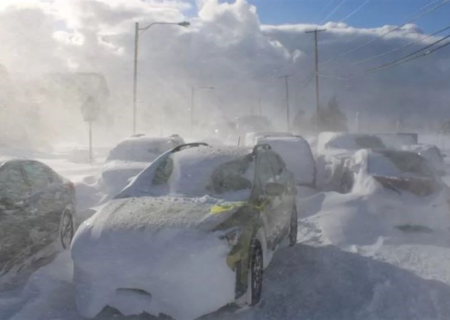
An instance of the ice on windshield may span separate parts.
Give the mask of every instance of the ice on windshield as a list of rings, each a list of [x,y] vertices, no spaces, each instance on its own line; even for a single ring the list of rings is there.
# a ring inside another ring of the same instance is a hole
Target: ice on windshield
[[[223,148],[218,150],[208,147],[198,147],[171,154],[159,162],[148,168],[149,175],[144,172],[118,197],[145,196],[143,195],[160,196],[173,195],[191,197],[199,197],[207,195],[228,200],[246,200],[250,195],[254,178],[254,163],[250,155],[239,153],[233,154],[232,149]]]
[[[368,163],[369,173],[373,175],[397,177],[434,177],[434,172],[423,158],[413,153],[407,152],[385,152],[383,153],[375,153],[369,154]]]
[[[172,140],[168,139],[130,139],[120,142],[115,148],[111,150],[108,156],[107,161],[111,161],[115,160],[137,162],[151,162],[164,152],[174,147]]]

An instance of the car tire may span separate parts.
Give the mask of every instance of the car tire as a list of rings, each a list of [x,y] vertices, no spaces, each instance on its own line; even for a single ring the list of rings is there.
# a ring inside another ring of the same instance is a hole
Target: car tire
[[[70,210],[66,209],[62,212],[62,213],[60,221],[59,232],[59,236],[61,244],[63,248],[64,249],[68,249],[70,246],[74,235],[75,229],[74,223],[73,216]]]
[[[264,267],[263,254],[263,250],[260,242],[255,239],[252,243],[251,247],[249,265],[249,289],[249,305],[252,306],[258,304],[261,298],[263,281]]]
[[[290,223],[289,242],[289,246],[294,246],[297,244],[298,228],[298,214],[296,206],[294,205],[291,216]]]

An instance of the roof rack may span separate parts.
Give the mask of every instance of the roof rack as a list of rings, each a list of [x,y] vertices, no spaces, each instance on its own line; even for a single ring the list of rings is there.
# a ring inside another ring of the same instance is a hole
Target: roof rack
[[[178,146],[173,149],[172,149],[171,153],[175,153],[181,151],[185,149],[193,148],[194,147],[205,146],[209,146],[208,144],[201,142],[197,142],[195,143],[191,143],[183,144]]]

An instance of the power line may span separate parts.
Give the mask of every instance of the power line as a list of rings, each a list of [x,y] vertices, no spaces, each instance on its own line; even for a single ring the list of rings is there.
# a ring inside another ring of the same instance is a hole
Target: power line
[[[417,52],[411,54],[404,57],[377,67],[366,70],[357,75],[349,78],[352,79],[362,75],[374,73],[391,67],[395,67],[400,65],[414,60],[419,58],[424,57],[429,55],[450,45],[450,41],[446,43],[431,50],[429,50],[419,55],[413,55],[417,53]],[[421,51],[425,50],[438,43],[446,39],[450,38],[450,34],[442,39],[420,50]]]
[[[284,78],[285,80],[286,102],[286,116],[287,132],[289,132],[290,128],[290,114],[289,95],[289,78],[294,75],[292,74],[289,74],[281,76],[278,78],[280,79]]]
[[[367,0],[363,3],[353,11],[341,20],[340,22],[344,22],[350,18],[358,12],[368,4],[371,0]]]
[[[347,0],[342,0],[326,17],[321,21],[321,25],[322,24],[337,12],[346,1]]]
[[[328,8],[329,6],[330,8],[331,4],[332,4],[337,0],[330,0],[324,7],[321,11],[320,15],[322,15]]]
[[[419,19],[428,14],[433,12],[439,8],[450,2],[450,0],[445,0],[440,3],[414,17],[401,25],[394,28],[384,33],[377,37],[372,39],[365,42],[360,45],[353,48],[348,51],[342,53],[333,58],[331,58],[321,63],[321,64],[325,64],[334,61],[351,53],[363,48],[372,43],[382,38],[391,33],[400,29],[406,25],[415,21]]]
[[[424,40],[425,40],[450,29],[450,26],[447,27],[425,36],[422,38],[411,42],[403,46],[395,48],[386,52],[358,61],[352,63],[352,65],[356,65],[370,61],[380,58],[389,54],[400,50],[405,49]]]

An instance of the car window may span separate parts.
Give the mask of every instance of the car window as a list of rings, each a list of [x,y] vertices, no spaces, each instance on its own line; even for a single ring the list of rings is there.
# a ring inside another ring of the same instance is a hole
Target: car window
[[[51,180],[45,167],[37,163],[27,163],[23,165],[23,167],[25,172],[29,183],[33,191],[40,191],[48,187],[51,182]]]
[[[10,168],[7,168],[0,173],[0,199],[7,199],[15,201],[25,198],[26,195],[30,190],[24,179],[23,175],[19,167],[14,167]]]

